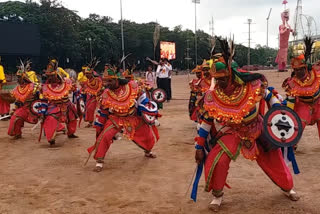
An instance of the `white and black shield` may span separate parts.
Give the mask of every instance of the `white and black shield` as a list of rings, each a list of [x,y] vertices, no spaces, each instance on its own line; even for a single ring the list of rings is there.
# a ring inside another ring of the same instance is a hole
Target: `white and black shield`
[[[156,103],[161,103],[165,102],[167,97],[166,92],[162,89],[158,88],[154,90],[153,89],[151,96],[153,101],[158,102]]]
[[[291,109],[287,107],[283,106],[279,106],[271,108],[264,117],[263,125],[264,129],[264,136],[268,139],[265,139],[275,147],[290,147],[296,145],[299,141],[302,136],[302,130],[303,132],[301,120],[297,114]]]

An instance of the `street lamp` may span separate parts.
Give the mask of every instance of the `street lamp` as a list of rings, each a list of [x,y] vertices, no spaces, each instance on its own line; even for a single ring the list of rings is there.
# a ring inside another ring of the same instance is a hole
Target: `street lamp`
[[[91,61],[93,57],[92,50],[92,38],[90,37],[85,39],[87,40],[85,41],[89,41],[90,49],[90,51]]]
[[[196,4],[195,5],[195,63],[197,66],[197,59],[198,61],[197,52],[197,16],[196,5],[199,4],[200,4],[200,0],[192,0],[192,3]]]
[[[267,19],[266,17],[267,23],[267,40],[266,45],[268,48],[268,40],[269,26],[269,20],[272,9],[271,7],[270,9]]]

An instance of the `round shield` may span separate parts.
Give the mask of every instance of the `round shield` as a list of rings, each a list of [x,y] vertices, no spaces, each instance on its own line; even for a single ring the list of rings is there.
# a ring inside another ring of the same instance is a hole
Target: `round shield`
[[[143,120],[148,124],[150,125],[154,125],[155,123],[157,112],[157,104],[155,102],[151,101],[145,105],[141,104],[139,104],[140,109],[141,107],[141,112]]]
[[[40,100],[36,100],[32,102],[30,106],[30,109],[33,114],[37,115],[43,113],[44,109],[43,105],[42,107],[42,102]]]
[[[264,127],[264,135],[270,143],[276,147],[289,147],[293,146],[298,143],[302,135],[303,130],[301,120],[297,114],[291,109],[287,107],[283,106],[279,106],[271,108],[264,117],[263,125]]]
[[[165,102],[165,101],[167,97],[165,91],[162,89],[158,88],[154,90],[153,91],[151,95],[152,99],[152,100],[158,103],[162,103]]]

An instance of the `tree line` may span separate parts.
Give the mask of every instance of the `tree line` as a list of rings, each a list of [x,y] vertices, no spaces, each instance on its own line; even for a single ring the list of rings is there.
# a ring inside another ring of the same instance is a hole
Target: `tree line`
[[[41,71],[46,66],[49,57],[53,57],[57,58],[63,67],[70,67],[79,70],[83,64],[88,63],[91,58],[90,46],[91,44],[93,56],[97,56],[101,61],[100,66],[98,70],[103,68],[104,63],[110,63],[115,62],[122,57],[121,46],[121,35],[120,22],[114,22],[112,18],[108,16],[102,16],[95,14],[90,14],[88,18],[81,18],[75,11],[65,8],[58,0],[40,0],[40,4],[30,0],[25,2],[10,1],[0,3],[0,22],[23,23],[36,24],[39,28],[41,38],[41,56],[35,59],[34,67],[37,71]],[[126,54],[132,53],[128,59],[128,63],[135,63],[138,69],[144,69],[148,64],[145,59],[147,57],[153,58],[154,54],[153,39],[153,34],[157,23],[153,22],[140,24],[128,20],[124,20],[124,32],[125,50]],[[182,26],[176,26],[171,31],[168,27],[160,26],[160,41],[172,41],[176,43],[176,59],[171,62],[175,69],[192,69],[195,65],[194,36],[194,32],[188,29],[182,31]],[[251,64],[268,65],[272,64],[277,54],[277,50],[265,47],[258,46],[251,49]],[[210,46],[211,36],[203,31],[198,29],[197,33],[198,51],[198,63],[210,57]],[[237,45],[237,52],[235,59],[240,66],[247,65],[247,58],[248,48],[242,45]],[[160,48],[158,43],[156,50],[156,61],[160,56]],[[189,56],[192,60],[185,60]],[[16,65],[8,65],[12,67]]]

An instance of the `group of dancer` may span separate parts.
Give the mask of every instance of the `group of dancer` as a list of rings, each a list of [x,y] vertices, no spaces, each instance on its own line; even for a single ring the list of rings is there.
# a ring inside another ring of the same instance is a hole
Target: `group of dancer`
[[[265,76],[259,73],[250,73],[240,69],[234,60],[235,46],[232,40],[217,39],[221,50],[218,54],[214,48],[210,58],[191,70],[197,77],[190,82],[189,116],[197,125],[197,136],[195,136],[195,158],[197,169],[191,194],[191,198],[196,202],[198,185],[203,170],[205,177],[205,191],[212,192],[213,198],[208,208],[217,212],[222,204],[224,186],[228,187],[227,178],[230,162],[235,161],[241,153],[245,159],[255,161],[265,173],[283,192],[290,200],[297,201],[300,197],[294,189],[293,177],[288,165],[290,160],[296,175],[299,171],[294,153],[295,145],[285,145],[288,139],[296,139],[297,143],[300,138],[294,136],[301,134],[307,125],[317,124],[320,139],[320,63],[311,64],[310,60],[314,40],[306,36],[304,53],[291,59],[292,76],[285,79],[282,86],[287,94],[283,98],[268,82]],[[99,172],[103,169],[105,156],[111,145],[121,135],[132,141],[143,150],[146,158],[157,158],[152,149],[160,137],[156,126],[157,120],[161,116],[158,111],[164,101],[171,99],[171,79],[172,67],[167,60],[154,61],[147,58],[150,63],[145,80],[137,79],[132,75],[132,70],[122,70],[120,65],[105,64],[103,74],[99,75],[95,70],[100,61],[94,59],[88,64],[83,66],[76,78],[60,67],[55,59],[50,60],[45,71],[46,80],[40,84],[34,71],[31,70],[31,61],[21,62],[16,73],[18,85],[11,91],[15,101],[7,133],[15,139],[20,139],[25,122],[32,124],[40,124],[40,142],[43,132],[50,146],[55,146],[57,132],[66,133],[69,139],[78,138],[75,133],[82,120],[87,122],[86,127],[96,129],[94,144],[86,150],[96,161],[94,171]],[[280,27],[281,44],[277,60],[280,71],[286,71],[287,51],[287,41],[292,30],[287,24],[289,16],[286,10],[282,15],[283,23]],[[0,98],[0,115],[6,117],[10,110],[10,104]],[[276,119],[268,121],[269,115],[265,111],[267,105],[269,113],[277,108],[281,116],[274,114]],[[275,132],[275,138],[279,134],[280,144],[275,146],[271,141],[270,132]],[[3,68],[0,63],[0,86],[6,82]],[[289,118],[285,112],[297,115],[300,126]],[[157,72],[153,72],[152,65],[157,65]],[[155,85],[164,90],[157,91]]]
[[[292,109],[300,118],[302,122],[301,131],[308,125],[317,124],[320,133],[320,63],[311,64],[310,59],[313,42],[311,38],[305,37],[305,53],[291,59],[291,66],[293,70],[290,77],[286,79],[282,85],[286,93],[285,98],[278,94],[274,88],[269,86],[266,78],[261,73],[250,73],[239,69],[233,58],[235,51],[232,41],[218,39],[222,52],[213,55],[211,59],[204,62],[193,70],[197,78],[190,82],[191,93],[189,103],[189,118],[197,123],[198,133],[195,139],[196,143],[195,159],[198,164],[198,172],[195,180],[192,198],[196,200],[197,185],[203,168],[205,176],[205,191],[212,191],[213,199],[209,206],[213,211],[218,211],[222,201],[224,187],[228,185],[226,181],[231,160],[235,161],[240,153],[247,159],[256,161],[261,168],[276,185],[280,187],[286,196],[293,201],[299,200],[299,196],[294,190],[292,175],[287,165],[281,148],[265,147],[270,143],[266,135],[267,130],[263,126],[265,111],[265,101],[270,109],[280,106],[286,106]],[[292,147],[288,151],[293,153],[290,160],[293,164],[295,173],[300,172],[297,168]]]
[[[34,72],[30,76],[31,61],[21,62],[16,73],[18,85],[12,90],[12,95],[15,99],[14,107],[11,117],[8,130],[8,135],[13,136],[16,140],[22,138],[22,130],[25,122],[32,124],[41,124],[39,142],[43,131],[50,146],[55,146],[57,133],[62,132],[67,134],[68,138],[79,138],[75,135],[77,128],[77,122],[79,119],[79,127],[82,117],[88,123],[86,127],[94,127],[96,130],[96,139],[94,145],[88,149],[89,155],[93,154],[96,161],[95,171],[100,172],[103,167],[103,160],[110,146],[116,138],[115,134],[122,134],[132,141],[144,150],[146,158],[154,158],[157,156],[151,152],[152,148],[159,139],[159,134],[155,123],[160,115],[158,112],[158,104],[154,102],[149,92],[153,87],[147,81],[140,79],[135,79],[131,71],[122,72],[118,66],[106,64],[102,77],[98,75],[95,69],[99,62],[95,59],[87,65],[83,66],[77,78],[72,78],[65,70],[58,66],[58,61],[54,59],[49,61],[45,73],[46,79],[42,84],[38,81]]]

